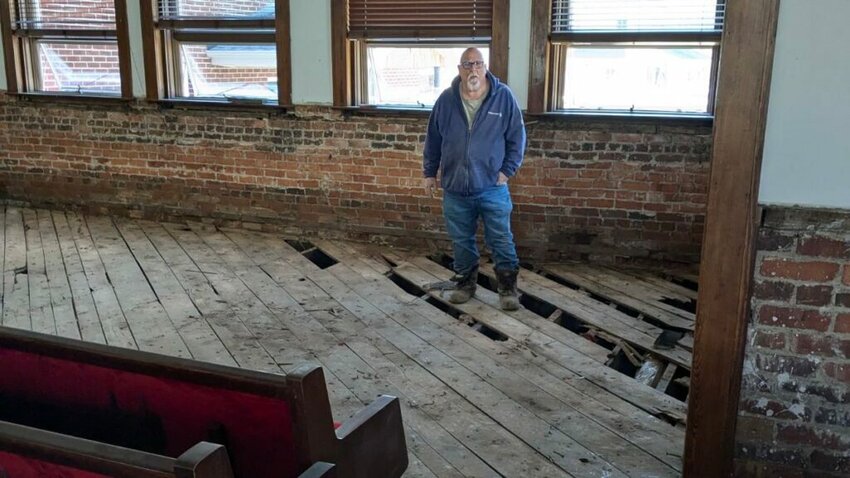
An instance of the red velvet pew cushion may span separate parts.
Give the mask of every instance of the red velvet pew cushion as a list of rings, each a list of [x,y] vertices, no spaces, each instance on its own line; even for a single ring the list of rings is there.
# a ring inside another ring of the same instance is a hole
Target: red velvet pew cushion
[[[216,441],[209,431],[216,430],[223,437],[236,477],[251,478],[296,476],[302,471],[295,462],[291,410],[283,399],[274,398],[117,370],[89,364],[58,359],[15,350],[3,349],[0,353],[0,395],[75,409],[94,409],[140,416],[155,416],[164,437],[164,450],[145,450],[171,457],[178,456],[200,441]],[[59,474],[54,476],[88,478],[99,475],[72,474],[68,475]],[[28,475],[21,471],[21,477],[49,475]],[[7,466],[4,455],[2,465]]]

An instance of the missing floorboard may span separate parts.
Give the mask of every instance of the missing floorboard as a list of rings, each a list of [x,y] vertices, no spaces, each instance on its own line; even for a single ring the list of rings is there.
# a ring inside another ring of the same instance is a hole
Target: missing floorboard
[[[459,309],[426,293],[426,291],[391,270],[386,274],[389,279],[400,288],[410,295],[424,299],[428,303],[467,325],[478,332],[494,341],[507,341],[508,337],[496,330],[489,327],[484,324],[479,322]]]
[[[680,330],[673,327],[671,327],[666,323],[651,316],[646,315],[638,310],[586,290],[572,283],[557,275],[541,269],[536,269],[532,268],[531,271],[552,281],[569,288],[580,291],[598,302],[608,305],[623,313],[632,317],[650,324],[662,329]]]
[[[308,241],[304,241],[291,239],[286,239],[285,242],[291,246],[297,251],[302,253],[307,250],[316,247]]]
[[[685,301],[680,300],[671,298],[663,298],[661,302],[678,308],[685,311],[692,313],[696,313],[696,301],[692,299]]]
[[[285,242],[302,254],[306,258],[322,269],[326,269],[338,263],[338,261],[310,242],[301,240],[286,239]]]
[[[316,247],[303,252],[302,253],[305,257],[322,269],[326,269],[331,266],[339,262],[333,258],[320,249]]]

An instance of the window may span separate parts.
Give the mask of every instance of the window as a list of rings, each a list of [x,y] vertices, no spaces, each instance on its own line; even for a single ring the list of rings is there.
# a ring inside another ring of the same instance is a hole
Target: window
[[[152,45],[145,44],[147,61],[160,66],[148,75],[148,98],[153,99],[164,98],[232,103],[286,105],[290,103],[289,43],[289,25],[288,0],[159,0],[154,22],[152,12],[143,12],[143,29],[152,31]]]
[[[5,26],[11,27],[4,37],[4,44],[7,48],[7,65],[10,91],[87,96],[122,96],[128,98],[132,96],[130,81],[126,23],[126,0],[16,0],[10,3],[1,2],[0,18]]]
[[[546,63],[545,70],[532,67],[532,71],[548,71],[548,77],[531,79],[529,110],[545,111],[666,114],[671,115],[713,115],[714,88],[726,0],[551,0],[548,12],[536,11],[533,16],[533,31],[539,35],[542,21],[547,24],[548,43],[543,44],[538,37],[532,39],[533,49]]]
[[[457,64],[464,49],[471,46],[480,48],[491,71],[504,80],[506,69],[508,0],[425,0],[416,2],[376,0],[334,0],[332,6],[333,17],[334,101],[337,106],[371,106],[413,108],[430,108],[443,90],[449,86],[457,74]]]

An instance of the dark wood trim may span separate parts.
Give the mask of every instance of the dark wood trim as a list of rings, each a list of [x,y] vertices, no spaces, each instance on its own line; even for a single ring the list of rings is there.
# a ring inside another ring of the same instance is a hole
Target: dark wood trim
[[[721,38],[721,31],[685,32],[655,32],[651,31],[631,32],[616,32],[618,31],[604,32],[571,32],[551,33],[551,40],[554,42],[589,42],[602,43],[625,42],[704,42],[719,41]]]
[[[745,340],[750,309],[749,302],[753,270],[757,214],[758,189],[778,12],[779,0],[747,0],[727,3],[725,32],[721,44],[717,106],[705,230],[701,261],[698,304],[684,461],[684,477],[729,477],[733,469],[734,446]]]
[[[65,39],[71,37],[79,38],[105,40],[103,39],[114,40],[117,38],[117,30],[111,29],[98,30],[88,29],[19,29],[14,32],[17,37],[28,38]],[[116,1],[116,26],[118,25],[117,14],[117,0]],[[125,4],[125,12],[126,10],[126,2]]]
[[[492,22],[489,61],[489,69],[492,73],[503,81],[508,83],[509,41],[509,30],[510,0],[494,0],[493,5]]]
[[[146,98],[150,101],[155,101],[164,97],[164,82],[163,66],[162,45],[155,24],[156,0],[141,0],[141,6],[140,10],[145,70]]]
[[[460,28],[456,29],[448,28],[433,29],[419,28],[415,25],[412,25],[408,28],[385,28],[375,31],[371,31],[367,34],[352,32],[347,34],[349,39],[361,39],[365,40],[372,39],[388,39],[397,38],[403,40],[417,42],[421,40],[426,41],[443,38],[455,39],[460,38],[465,39],[461,42],[488,42],[492,37],[492,33],[489,29],[478,31],[477,34],[473,34],[467,29]],[[457,43],[457,40],[450,40],[449,43]]]
[[[710,76],[709,91],[707,101],[707,112],[713,115],[716,107],[717,94],[718,72],[720,57],[720,45],[718,44],[712,48],[712,62]]]
[[[129,105],[133,98],[124,98],[117,95],[89,94],[70,94],[66,92],[8,92],[9,95],[24,101],[41,102],[55,104],[61,103],[76,104],[103,105]]]
[[[532,113],[544,113],[547,108],[546,103],[549,69],[549,33],[551,26],[551,0],[532,0],[531,35],[530,70],[527,112]]]
[[[240,19],[219,19],[204,18],[198,19],[158,20],[156,26],[162,29],[272,29],[276,27],[276,21],[273,19],[256,19],[252,20]]]
[[[172,39],[179,42],[190,42],[213,43],[219,42],[232,43],[263,43],[274,44],[276,40],[274,32],[244,31],[246,32],[220,31],[209,30],[199,31],[193,31],[177,30],[172,32]]]
[[[347,0],[331,0],[331,36],[332,58],[333,106],[347,106],[351,105],[350,64],[350,57],[348,45],[347,26]]]
[[[4,62],[6,71],[7,87],[7,91],[13,93],[22,91],[23,87],[23,78],[19,67],[20,63],[20,50],[16,42],[13,38],[11,24],[11,9],[9,0],[0,0],[0,36],[1,34],[4,50]]]
[[[118,59],[121,82],[121,98],[130,99],[134,97],[133,90],[133,81],[128,19],[127,6],[126,0],[114,0],[114,4],[116,19],[116,30],[118,53]]]
[[[291,67],[291,38],[290,11],[289,0],[275,0],[275,8],[276,12],[275,23],[278,90],[278,105],[288,105],[292,102],[291,97],[292,84]]]

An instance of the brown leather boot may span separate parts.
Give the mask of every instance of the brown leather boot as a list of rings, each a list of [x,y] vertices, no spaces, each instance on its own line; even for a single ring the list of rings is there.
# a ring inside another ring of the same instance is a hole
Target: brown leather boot
[[[498,285],[499,301],[501,309],[508,311],[518,310],[520,305],[517,288],[517,283],[518,269],[510,269],[506,270],[496,270]]]
[[[468,302],[473,297],[477,287],[478,269],[476,266],[475,268],[465,275],[457,275],[450,280],[457,282],[456,288],[452,292],[449,297],[449,302],[456,304],[460,304]]]

